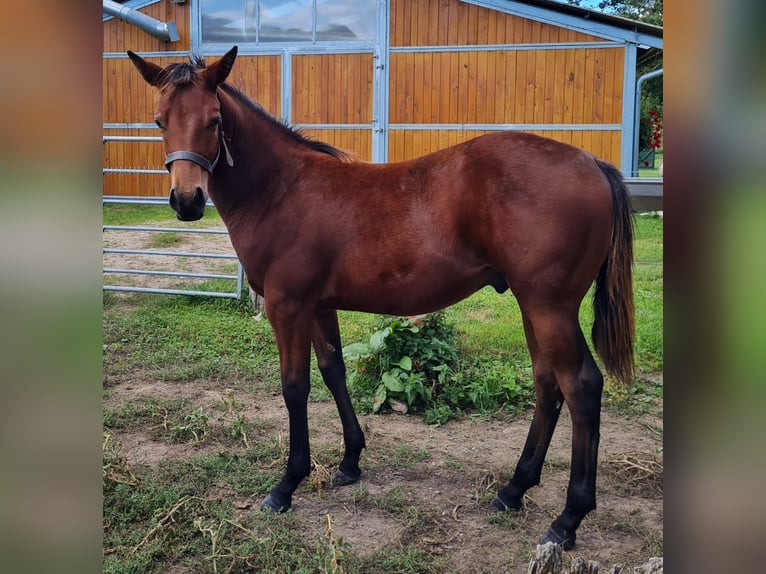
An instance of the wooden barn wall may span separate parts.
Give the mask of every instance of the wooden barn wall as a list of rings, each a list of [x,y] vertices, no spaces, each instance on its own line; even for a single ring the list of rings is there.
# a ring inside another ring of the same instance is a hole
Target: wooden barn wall
[[[612,45],[593,46],[604,41],[597,37],[453,0],[390,0],[390,32],[388,124],[388,160],[395,161],[416,157],[497,129],[496,124],[524,125],[530,131],[582,147],[615,164],[620,164],[621,131],[613,128],[622,124],[624,48]],[[305,134],[347,151],[361,160],[373,159],[373,101],[375,61],[371,53],[293,54],[286,69],[280,55],[240,55],[228,80],[277,117],[288,116],[293,123],[306,125]],[[149,59],[161,65],[182,59],[179,55],[157,56],[163,52],[186,52],[190,49],[191,3],[177,4],[163,1],[140,10],[154,18],[176,22],[181,40],[172,44],[158,41],[136,27],[115,19],[104,23],[104,52],[115,56],[129,50],[154,54]],[[104,57],[103,122],[107,124],[152,123],[156,92],[146,84],[126,57]],[[104,145],[104,167],[162,169],[163,155],[161,143],[110,142]],[[168,183],[166,175],[110,174],[104,175],[104,194],[165,196]],[[156,128],[105,129],[105,135],[158,135]],[[292,88],[290,110],[281,110],[281,87],[287,79]],[[564,44],[568,46],[554,49],[534,44]],[[567,129],[566,124],[583,125],[583,129]],[[283,69],[291,70],[291,78],[282,78]],[[581,42],[591,43],[581,48],[569,44]]]
[[[407,129],[391,129],[389,136],[389,161],[408,159],[484,133],[479,130],[412,129],[417,124],[621,124],[624,52],[622,47],[535,48],[529,44],[555,44],[581,42],[603,42],[601,38],[453,0],[391,0],[390,45],[396,50],[390,56],[389,120],[391,124],[410,124]],[[563,125],[561,130],[531,130],[584,148],[619,165],[621,132],[613,129],[566,130]],[[426,46],[490,46],[499,44],[507,45],[497,51],[473,50],[419,52],[416,48]],[[523,44],[522,50],[507,46]]]
[[[372,122],[373,55],[369,53],[360,54],[341,54],[297,55],[292,57],[292,75],[293,93],[292,122],[313,124],[320,123],[355,124]]]
[[[292,60],[292,99],[291,122],[297,124],[372,124],[373,82],[373,55],[369,53],[329,54],[293,55]],[[302,130],[309,137],[326,142],[350,153],[353,157],[367,161],[372,160],[372,133],[370,128],[306,128]]]
[[[602,38],[526,19],[454,0],[391,0],[390,42],[392,47],[411,46],[511,44],[550,42],[584,42],[603,41]]]

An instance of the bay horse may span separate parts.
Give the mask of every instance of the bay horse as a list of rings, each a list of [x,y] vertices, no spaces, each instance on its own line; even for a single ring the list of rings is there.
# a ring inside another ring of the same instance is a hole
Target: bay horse
[[[485,135],[414,160],[385,164],[354,161],[333,146],[312,140],[274,118],[226,80],[236,60],[236,46],[208,67],[199,55],[163,68],[128,51],[141,76],[160,91],[154,118],[161,131],[171,183],[169,203],[181,221],[201,219],[208,196],[221,215],[252,289],[262,296],[278,347],[283,398],[289,415],[289,455],[284,476],[261,503],[264,510],[282,512],[291,508],[293,492],[311,470],[307,407],[312,344],[323,380],[333,395],[342,423],[345,452],[332,481],[336,485],[352,484],[360,479],[359,459],[366,441],[347,392],[337,309],[396,315],[417,315],[442,309],[489,285],[500,293],[510,289],[519,304],[531,359],[536,399],[531,427],[513,477],[490,504],[497,511],[521,509],[524,492],[540,482],[542,465],[564,401],[572,419],[571,471],[565,507],[541,539],[572,548],[580,522],[594,507],[603,378],[578,323],[578,311],[585,295],[595,280],[593,343],[608,373],[624,383],[634,378],[634,317],[632,283],[632,214],[628,193],[618,169],[573,146],[530,134],[509,131]]]

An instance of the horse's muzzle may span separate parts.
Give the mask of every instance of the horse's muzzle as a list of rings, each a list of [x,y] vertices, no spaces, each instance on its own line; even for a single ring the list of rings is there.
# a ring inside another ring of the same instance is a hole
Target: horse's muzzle
[[[183,194],[177,193],[175,188],[171,189],[169,199],[170,206],[177,214],[177,218],[182,221],[195,221],[203,218],[206,200],[204,191],[201,187],[197,186],[193,192],[189,194]]]

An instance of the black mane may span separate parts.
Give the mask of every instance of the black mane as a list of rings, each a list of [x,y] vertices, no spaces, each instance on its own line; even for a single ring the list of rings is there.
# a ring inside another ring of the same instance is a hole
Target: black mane
[[[204,57],[193,51],[189,57],[189,62],[175,63],[170,64],[164,69],[159,84],[160,91],[171,86],[176,87],[196,84],[197,78],[197,72],[205,68],[205,62]]]
[[[218,87],[231,96],[237,99],[249,109],[268,121],[284,134],[291,138],[294,142],[309,148],[315,151],[329,155],[336,158],[345,163],[352,163],[353,161],[345,152],[324,142],[312,139],[304,134],[297,128],[284,121],[278,120],[266,111],[258,104],[251,99],[239,89],[228,83],[223,83]]]

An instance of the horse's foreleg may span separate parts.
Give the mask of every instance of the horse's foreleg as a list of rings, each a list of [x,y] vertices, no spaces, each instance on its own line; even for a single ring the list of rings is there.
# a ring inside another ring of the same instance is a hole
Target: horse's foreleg
[[[526,315],[523,315],[525,333],[532,362],[536,398],[534,414],[525,445],[511,480],[498,494],[491,504],[494,509],[500,511],[521,508],[523,495],[530,488],[539,484],[544,460],[560,414],[563,398],[553,371],[544,354],[540,350],[531,325]]]
[[[319,368],[324,381],[334,398],[342,424],[345,448],[344,457],[333,477],[333,484],[340,485],[355,483],[360,477],[359,459],[365,444],[365,440],[346,387],[346,371],[342,353],[342,348],[337,316],[337,312],[333,310],[321,310],[316,314],[312,338]]]
[[[267,299],[267,315],[273,327],[279,350],[283,398],[288,411],[289,421],[289,453],[286,471],[282,479],[261,504],[261,509],[276,512],[284,512],[291,507],[293,493],[303,479],[309,475],[311,466],[309,440],[307,406],[310,385],[311,313],[301,312],[291,312],[293,305],[272,305]]]

